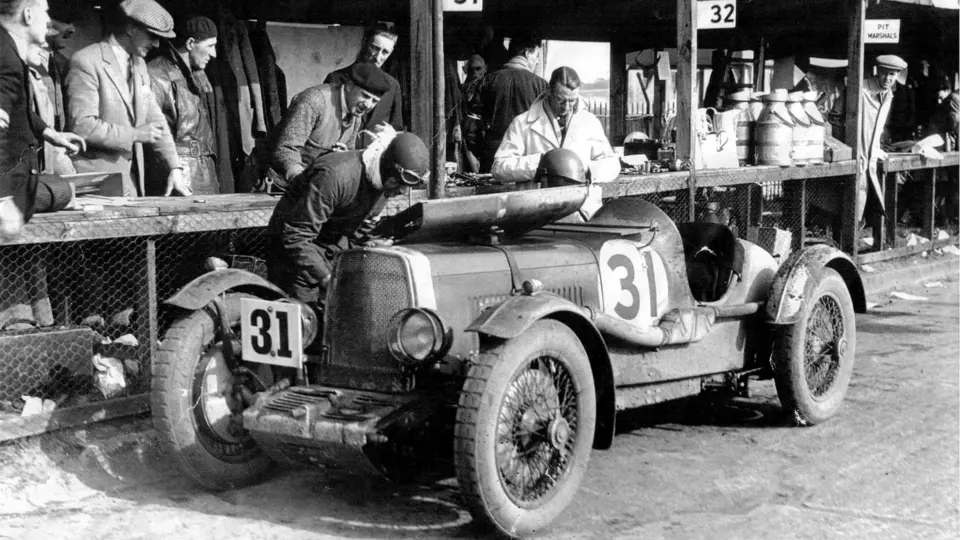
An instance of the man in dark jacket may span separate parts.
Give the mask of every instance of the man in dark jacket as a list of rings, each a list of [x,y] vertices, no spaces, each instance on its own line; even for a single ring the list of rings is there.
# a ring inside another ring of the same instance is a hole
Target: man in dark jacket
[[[384,25],[375,25],[366,31],[355,63],[330,73],[323,82],[327,84],[344,84],[350,81],[350,68],[357,63],[371,63],[381,69],[394,50],[398,36]],[[387,75],[390,85],[390,90],[384,94],[376,108],[367,115],[362,128],[371,131],[377,126],[383,123],[388,123],[398,131],[403,130],[402,106],[402,94],[399,83],[393,76]],[[361,137],[357,144],[357,148],[365,148],[370,142],[369,138]]]
[[[31,49],[44,46],[49,21],[47,0],[0,0],[0,239],[13,238],[18,235],[23,224],[30,219],[34,211],[39,169],[37,148],[40,138],[73,153],[85,147],[84,139],[72,133],[60,133],[47,126],[35,111],[30,90],[26,60]]]
[[[479,157],[481,174],[490,172],[496,152],[512,120],[518,115],[528,110],[536,98],[549,89],[547,81],[535,74],[541,55],[541,37],[536,32],[527,32],[512,38],[510,45],[511,59],[500,69],[486,75],[478,88],[474,110],[479,110],[486,129],[484,142]]]
[[[325,154],[316,159],[304,173],[298,176],[277,204],[268,226],[268,234],[275,252],[268,265],[270,279],[294,298],[315,305],[322,301],[331,271],[331,261],[336,253],[354,246],[361,241],[358,232],[382,211],[387,198],[399,195],[409,187],[425,181],[429,165],[429,154],[422,140],[410,133],[399,133],[380,154],[375,145],[365,151],[350,151]]]
[[[216,57],[217,28],[214,22],[207,17],[197,16],[189,18],[175,27],[176,36],[165,43],[161,53],[148,64],[152,91],[171,131],[183,171],[183,176],[194,194],[215,194],[220,193],[215,158],[215,143],[203,94],[213,90],[203,70],[211,59]],[[162,167],[149,167],[146,172],[146,195],[163,195],[167,180],[154,173]]]

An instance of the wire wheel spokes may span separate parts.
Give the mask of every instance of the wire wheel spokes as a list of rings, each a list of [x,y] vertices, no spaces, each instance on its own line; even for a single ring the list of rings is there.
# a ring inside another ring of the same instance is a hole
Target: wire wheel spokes
[[[498,418],[496,455],[498,470],[504,487],[510,497],[519,502],[530,503],[543,498],[564,478],[570,468],[578,431],[578,396],[573,378],[566,366],[554,357],[546,355],[531,360],[510,383],[501,406]]]
[[[805,372],[808,388],[814,397],[822,397],[830,391],[839,372],[841,360],[846,351],[843,312],[837,300],[833,296],[825,295],[820,297],[810,313],[804,344]]]

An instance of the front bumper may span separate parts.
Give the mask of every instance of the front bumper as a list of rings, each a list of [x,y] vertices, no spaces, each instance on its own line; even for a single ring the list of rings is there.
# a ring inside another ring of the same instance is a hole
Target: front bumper
[[[389,394],[312,385],[294,387],[268,394],[261,394],[254,405],[243,412],[243,425],[260,447],[276,461],[300,464],[310,464],[343,467],[359,473],[378,473],[379,469],[366,457],[370,446],[390,444],[392,436],[399,431],[419,423],[430,414],[430,404],[417,394]]]

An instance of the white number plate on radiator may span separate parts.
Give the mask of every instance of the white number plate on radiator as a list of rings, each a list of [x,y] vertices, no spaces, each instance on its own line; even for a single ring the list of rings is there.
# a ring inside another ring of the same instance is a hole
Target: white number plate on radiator
[[[241,303],[241,326],[242,358],[246,361],[298,368],[302,361],[302,335],[300,306],[294,303],[276,302],[257,299],[242,298]]]

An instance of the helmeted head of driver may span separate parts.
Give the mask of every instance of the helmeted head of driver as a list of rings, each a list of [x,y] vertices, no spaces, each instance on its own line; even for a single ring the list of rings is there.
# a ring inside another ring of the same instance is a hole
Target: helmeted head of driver
[[[581,160],[574,151],[564,148],[559,148],[548,151],[541,156],[535,175],[534,182],[540,182],[542,188],[579,185],[584,185],[588,183],[587,172]]]
[[[429,181],[429,153],[424,142],[416,135],[405,131],[396,135],[384,151],[380,159],[380,174],[383,184],[383,192],[386,197],[392,197],[400,194],[407,188],[419,185]]]

